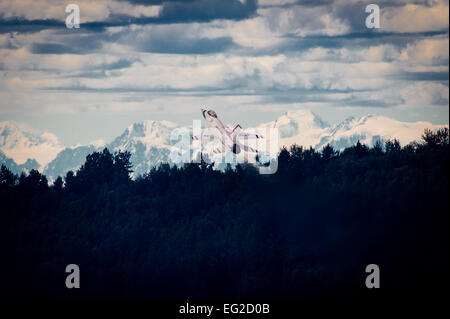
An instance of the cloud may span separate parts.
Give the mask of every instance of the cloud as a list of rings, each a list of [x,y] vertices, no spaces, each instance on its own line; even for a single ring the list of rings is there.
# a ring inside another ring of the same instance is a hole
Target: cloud
[[[313,1],[284,0],[259,2],[231,0],[148,1],[130,0],[98,1],[91,7],[83,9],[84,0],[80,0],[85,21],[79,30],[67,30],[64,25],[65,13],[52,7],[46,12],[42,0],[37,0],[39,4],[31,11],[17,1],[6,1],[9,7],[0,14],[0,29],[7,33],[0,34],[0,99],[4,101],[1,112],[48,113],[104,112],[149,110],[165,112],[184,112],[179,106],[193,108],[203,102],[233,109],[241,107],[260,109],[283,104],[322,105],[339,108],[421,108],[423,104],[429,108],[442,109],[448,102],[448,30],[443,28],[435,8],[449,9],[445,1],[378,1],[385,19],[380,30],[370,30],[365,27],[365,3],[357,0]],[[396,17],[404,11],[409,18],[437,20],[420,22],[420,26],[408,29],[404,27],[405,19]],[[16,27],[23,31],[32,29],[36,32],[12,32]],[[400,27],[387,27],[395,19]],[[412,3],[415,14],[406,10]]]
[[[258,1],[259,6],[263,8],[274,7],[286,8],[294,6],[303,6],[308,7],[321,6],[328,5],[332,4],[334,0],[259,0],[259,3]]]
[[[122,58],[114,62],[109,62],[103,63],[89,67],[87,71],[77,72],[69,74],[64,77],[68,78],[107,78],[120,76],[123,74],[122,70],[126,69],[132,66],[132,65],[139,60],[130,60]]]
[[[264,16],[271,31],[272,32],[280,35],[289,34],[303,37],[313,35],[338,35],[347,33],[351,31],[347,23],[340,17],[333,15],[332,7],[324,6],[316,6],[307,7],[296,5],[285,8],[283,7],[272,7],[259,9],[257,14]]]
[[[449,72],[447,71],[445,72],[407,72],[399,73],[401,74],[395,76],[395,78],[399,80],[418,81],[448,81],[449,79]]]
[[[94,2],[85,0],[80,0],[76,2],[80,9],[80,23],[82,28],[100,31],[104,31],[106,27],[135,25],[207,22],[219,19],[240,20],[250,18],[256,14],[257,6],[257,0],[248,0],[244,1],[234,0],[209,0],[175,1],[153,1],[149,2],[137,1],[100,0]],[[35,1],[29,0],[19,1],[5,0],[0,3],[0,33],[13,32],[37,32],[44,29],[60,29],[65,28],[65,20],[67,16],[65,12],[65,4],[55,0],[39,0]]]
[[[430,66],[437,65],[448,65],[449,61],[449,43],[448,32],[446,36],[435,37],[422,39],[419,39],[408,44],[402,52],[401,56],[398,58],[402,61],[408,60],[412,63],[420,65],[426,65]]]
[[[164,2],[159,19],[166,22],[208,22],[217,19],[224,19],[239,20],[248,18],[252,16],[256,13],[257,5],[257,0],[247,0],[243,2],[236,0],[194,0],[196,1],[176,2]]]
[[[72,46],[55,43],[32,43],[30,51],[34,54],[88,54],[93,52],[101,47],[98,43],[93,44],[95,45],[84,47]]]
[[[404,101],[403,106],[409,108],[414,107],[427,108],[431,107],[435,105],[448,107],[449,103],[449,86],[441,83],[425,82],[418,82],[410,85],[400,91],[400,94]]]
[[[137,48],[145,52],[166,53],[191,54],[206,54],[222,52],[226,51],[231,48],[236,46],[231,37],[222,37],[213,39],[203,38],[198,39],[194,38],[190,39],[178,39],[176,40],[172,39],[164,41],[160,38],[156,38],[152,37],[148,42],[144,43]]]
[[[13,17],[15,18],[4,19],[0,17],[0,34],[8,33],[12,32],[29,33],[33,33],[41,31],[41,30],[59,28],[65,28],[65,24],[63,22],[52,19],[46,19],[26,20],[22,18]]]
[[[230,36],[212,37],[205,37],[200,34],[198,26],[192,26],[188,24],[174,24],[176,25],[144,27],[131,29],[124,29],[118,36],[117,42],[132,47],[136,50],[142,52],[164,53],[173,54],[207,54],[225,52],[232,48],[238,47]]]
[[[5,20],[15,19],[25,21],[39,21],[52,20],[64,22],[69,13],[64,12],[68,3],[57,0],[23,0],[19,1],[11,0],[3,0],[0,3],[0,17]],[[134,17],[157,17],[159,14],[160,6],[153,6],[133,5],[127,2],[123,2],[114,0],[98,0],[94,2],[87,0],[77,0],[75,3],[80,7],[80,19],[82,23],[97,21],[103,21],[112,15],[116,15],[125,14]]]
[[[431,6],[419,5],[411,3],[400,7],[389,7],[384,10],[381,15],[381,26],[383,31],[398,32],[416,32],[433,31],[448,30],[449,26],[449,8],[448,1],[438,1],[436,5]]]
[[[120,0],[122,1],[130,3],[136,5],[146,5],[144,6],[153,5],[160,5],[169,2],[180,2],[180,0]],[[192,2],[196,0],[181,0],[183,1],[187,3],[188,2]]]
[[[106,41],[106,37],[100,37],[90,34],[80,34],[72,33],[62,37],[52,37],[56,40],[60,40],[60,43],[54,42],[37,42],[31,43],[30,52],[37,54],[89,54],[101,50],[102,46],[102,39]]]

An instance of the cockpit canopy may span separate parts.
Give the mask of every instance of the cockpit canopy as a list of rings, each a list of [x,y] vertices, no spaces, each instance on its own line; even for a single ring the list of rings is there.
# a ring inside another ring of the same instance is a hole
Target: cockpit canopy
[[[208,115],[213,116],[211,117],[217,118],[217,114],[212,110],[209,110],[208,113]]]

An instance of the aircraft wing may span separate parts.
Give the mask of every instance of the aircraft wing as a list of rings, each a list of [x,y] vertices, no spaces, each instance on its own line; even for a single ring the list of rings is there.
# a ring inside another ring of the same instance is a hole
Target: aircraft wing
[[[242,144],[238,145],[245,151],[247,152],[258,153],[258,150],[249,146]]]
[[[253,133],[249,133],[241,131],[236,136],[237,139],[255,139],[253,138],[259,139],[264,138],[261,134]]]
[[[193,140],[200,140],[200,139],[204,142],[209,142],[215,140],[213,139],[217,139],[217,137],[216,135],[206,134],[202,134],[200,137],[196,136],[195,135],[190,138]]]
[[[221,140],[221,136],[217,129],[211,131],[211,129],[206,129],[204,130],[203,130],[200,136],[194,135],[190,138],[193,140],[200,140],[207,143],[212,141],[215,140]]]

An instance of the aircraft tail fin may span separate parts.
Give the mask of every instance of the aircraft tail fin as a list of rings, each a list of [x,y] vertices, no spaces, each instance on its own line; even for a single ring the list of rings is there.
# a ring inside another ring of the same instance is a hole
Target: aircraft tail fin
[[[237,137],[237,135],[242,128],[240,125],[241,124],[237,124],[230,133],[230,137],[234,138],[236,135]]]

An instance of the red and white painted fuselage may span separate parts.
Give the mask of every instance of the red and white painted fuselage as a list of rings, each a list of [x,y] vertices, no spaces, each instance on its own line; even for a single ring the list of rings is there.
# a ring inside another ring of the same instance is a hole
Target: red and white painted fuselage
[[[214,153],[221,153],[224,151],[230,151],[237,155],[242,151],[258,153],[257,149],[249,146],[244,142],[250,138],[264,138],[259,134],[255,134],[244,132],[242,131],[242,127],[238,124],[232,129],[225,126],[219,119],[215,111],[211,110],[201,109],[202,115],[206,122],[208,128],[201,136],[203,142],[205,139],[210,141],[219,138],[221,141],[223,148],[222,150],[218,149],[213,150]],[[195,135],[192,139],[199,139]]]

